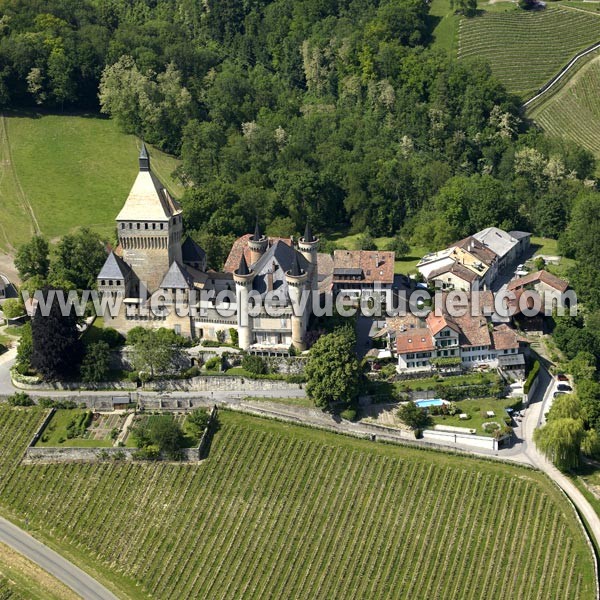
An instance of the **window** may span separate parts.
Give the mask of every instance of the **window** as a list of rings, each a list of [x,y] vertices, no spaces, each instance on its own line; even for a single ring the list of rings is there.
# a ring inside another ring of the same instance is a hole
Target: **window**
[[[160,223],[160,229],[163,230],[163,223]]]
[[[121,229],[124,229],[125,228],[125,224],[123,223],[121,223],[120,226]]]
[[[140,228],[140,223],[138,223],[136,224],[138,231]]]
[[[129,229],[132,229],[132,223],[127,224],[129,225]]]
[[[148,223],[145,223],[145,228],[147,231],[149,226]]]

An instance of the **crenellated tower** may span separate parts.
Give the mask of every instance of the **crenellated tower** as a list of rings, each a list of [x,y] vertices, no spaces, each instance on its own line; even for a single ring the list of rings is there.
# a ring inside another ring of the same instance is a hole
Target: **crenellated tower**
[[[160,283],[174,261],[182,262],[181,240],[182,236],[182,211],[180,206],[170,195],[164,186],[151,171],[150,157],[143,143],[139,157],[139,172],[123,207],[116,218],[118,238],[122,251],[122,258],[135,272],[139,279],[151,292],[157,289]]]

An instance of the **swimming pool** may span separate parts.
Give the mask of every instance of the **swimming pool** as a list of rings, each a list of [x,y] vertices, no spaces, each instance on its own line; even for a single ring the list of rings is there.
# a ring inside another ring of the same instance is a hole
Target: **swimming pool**
[[[437,398],[435,399],[419,400],[415,402],[416,405],[421,408],[425,408],[433,406],[440,406],[448,403],[447,401],[442,399]]]

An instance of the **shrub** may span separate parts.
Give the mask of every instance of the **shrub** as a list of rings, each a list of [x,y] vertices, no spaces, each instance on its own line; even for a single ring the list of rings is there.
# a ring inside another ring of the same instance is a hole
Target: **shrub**
[[[160,448],[156,445],[149,445],[139,449],[133,453],[133,458],[139,460],[158,460],[160,457]]]
[[[268,374],[267,363],[260,357],[255,355],[249,354],[245,354],[242,360],[242,368],[247,371],[253,374],[258,375]]]
[[[184,373],[184,377],[187,378],[191,378],[199,376],[201,372],[199,367],[195,365],[187,369]]]
[[[352,407],[350,407],[343,410],[340,414],[341,418],[353,422],[357,420],[358,414],[356,409]]]
[[[48,397],[44,397],[39,399],[38,404],[43,408],[69,409],[73,409],[77,408],[76,402],[71,400],[54,400]]]
[[[229,329],[229,334],[231,341],[232,345],[237,346],[239,345],[239,337],[238,332],[236,328],[233,327]]]
[[[10,406],[30,406],[34,405],[34,401],[30,397],[29,395],[24,392],[17,392],[8,397],[7,401]]]
[[[205,366],[206,370],[210,370],[211,371],[216,370],[220,370],[221,364],[221,357],[217,356],[216,356],[207,360],[204,366]]]
[[[121,346],[125,343],[125,339],[123,335],[119,333],[116,329],[109,327],[102,329],[100,333],[100,339],[108,344],[110,348],[115,348]]]
[[[209,421],[209,414],[207,410],[202,408],[199,408],[192,411],[187,418],[187,423],[193,434],[197,438],[199,438],[208,425]]]
[[[62,444],[66,441],[64,437],[62,436],[61,435],[58,439],[58,443],[61,444]]]

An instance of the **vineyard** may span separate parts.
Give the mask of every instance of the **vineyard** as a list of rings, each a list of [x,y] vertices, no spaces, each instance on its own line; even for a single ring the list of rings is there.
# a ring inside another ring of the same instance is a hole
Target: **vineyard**
[[[571,508],[548,480],[534,471],[485,461],[372,443],[228,412],[220,413],[221,427],[213,442],[209,458],[199,465],[149,464],[112,461],[103,463],[17,466],[19,456],[41,417],[41,412],[0,408],[0,494],[3,510],[21,519],[26,513],[33,529],[57,540],[105,573],[111,569],[119,580],[138,581],[145,588],[130,586],[126,592],[132,597],[179,598],[364,598],[409,597],[477,599],[484,597],[517,598],[593,598],[594,589],[591,557]]]
[[[600,40],[600,15],[567,8],[549,7],[542,11],[524,11],[514,7],[505,12],[485,12],[480,16],[470,19],[462,19],[459,28],[459,58],[483,58],[489,63],[493,72],[509,91],[529,97],[562,68],[579,51]]]
[[[569,139],[578,143],[592,152],[600,159],[600,106],[598,102],[598,95],[600,91],[600,55],[581,68],[576,75],[546,101],[531,111],[531,115],[540,126],[547,132],[552,135]]]

